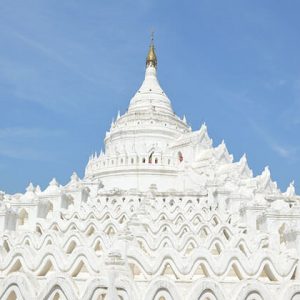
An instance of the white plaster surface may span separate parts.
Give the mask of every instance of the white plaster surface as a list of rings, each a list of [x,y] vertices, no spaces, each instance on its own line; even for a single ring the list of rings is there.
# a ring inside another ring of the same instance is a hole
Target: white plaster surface
[[[89,158],[83,179],[73,173],[69,183],[62,187],[54,178],[44,191],[30,183],[25,193],[11,195],[0,192],[0,299],[96,299],[105,300],[122,299],[167,300],[171,299],[208,300],[293,300],[300,299],[299,263],[300,243],[300,197],[295,194],[294,182],[289,186],[286,192],[281,192],[272,178],[268,167],[258,176],[254,177],[248,165],[246,155],[235,161],[229,153],[224,142],[214,147],[204,123],[199,130],[193,131],[188,125],[185,117],[181,118],[174,113],[170,101],[158,83],[155,65],[148,65],[143,83],[131,100],[127,112],[116,117],[105,137],[105,149]]]

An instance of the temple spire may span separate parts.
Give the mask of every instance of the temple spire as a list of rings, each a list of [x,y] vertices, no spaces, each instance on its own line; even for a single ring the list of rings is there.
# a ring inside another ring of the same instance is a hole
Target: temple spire
[[[157,58],[155,53],[154,42],[154,34],[152,31],[151,35],[151,39],[150,46],[146,61],[146,67],[150,67],[149,66],[157,68]]]

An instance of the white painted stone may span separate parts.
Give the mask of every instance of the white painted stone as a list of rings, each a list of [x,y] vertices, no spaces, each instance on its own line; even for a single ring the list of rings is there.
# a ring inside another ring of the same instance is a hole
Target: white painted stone
[[[24,194],[9,195],[0,191],[0,228],[1,232],[0,253],[0,299],[126,299],[167,300],[171,299],[232,300],[276,299],[281,300],[298,299],[300,294],[299,270],[300,238],[300,198],[296,193],[293,181],[285,192],[280,192],[267,166],[260,176],[254,176],[248,165],[246,154],[236,161],[229,152],[224,141],[215,147],[204,123],[199,130],[192,131],[185,116],[181,119],[174,112],[170,101],[157,80],[157,63],[152,44],[148,55],[145,78],[141,86],[130,101],[128,111],[123,114],[118,113],[104,139],[105,150],[90,156],[82,179],[74,172],[66,185],[60,185],[54,178],[44,191],[30,183]]]

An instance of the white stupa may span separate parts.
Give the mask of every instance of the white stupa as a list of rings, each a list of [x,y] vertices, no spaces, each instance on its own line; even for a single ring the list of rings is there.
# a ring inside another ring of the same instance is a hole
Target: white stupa
[[[272,180],[268,166],[259,176],[254,177],[248,165],[246,155],[236,162],[229,153],[224,142],[214,147],[204,123],[199,130],[192,131],[184,117],[180,118],[174,113],[170,101],[158,82],[157,75],[157,60],[152,41],[147,58],[145,78],[141,86],[131,100],[127,113],[117,115],[105,137],[105,150],[91,156],[87,164],[84,178],[79,178],[74,172],[69,183],[62,187],[54,178],[44,191],[30,183],[24,194],[9,195],[4,192],[0,193],[0,228],[1,232],[0,249],[0,299],[30,299],[157,300],[300,300],[300,295],[300,197],[295,194],[294,182],[289,186],[286,192],[281,192]]]

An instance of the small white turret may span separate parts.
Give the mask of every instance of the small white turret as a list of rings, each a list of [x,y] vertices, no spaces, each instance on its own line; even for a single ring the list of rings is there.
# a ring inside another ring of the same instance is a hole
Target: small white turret
[[[289,197],[293,197],[296,196],[295,188],[294,183],[294,179],[289,185],[285,193],[284,194]]]

